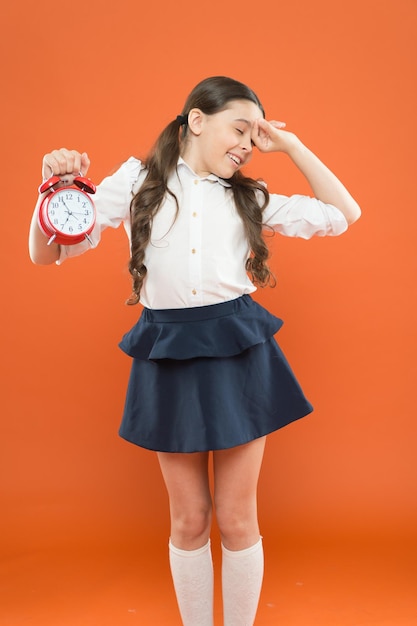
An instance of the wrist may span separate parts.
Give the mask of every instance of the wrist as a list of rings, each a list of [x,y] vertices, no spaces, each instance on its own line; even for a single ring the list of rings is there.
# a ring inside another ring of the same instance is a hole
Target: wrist
[[[294,160],[299,156],[303,155],[307,150],[306,146],[302,143],[300,139],[293,133],[288,133],[288,137],[287,146],[285,151],[288,156]]]

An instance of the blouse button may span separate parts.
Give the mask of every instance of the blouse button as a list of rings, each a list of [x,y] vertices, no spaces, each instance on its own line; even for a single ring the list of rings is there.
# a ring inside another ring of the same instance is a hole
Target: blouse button
[[[199,180],[195,179],[197,180],[194,180],[194,184],[197,185],[199,184]]]
[[[192,214],[193,217],[197,217],[197,212],[194,211]]]
[[[196,249],[193,248],[191,251],[193,255],[194,254],[196,253]]]
[[[194,295],[198,294],[197,293],[197,292],[194,288],[192,291],[193,296]]]

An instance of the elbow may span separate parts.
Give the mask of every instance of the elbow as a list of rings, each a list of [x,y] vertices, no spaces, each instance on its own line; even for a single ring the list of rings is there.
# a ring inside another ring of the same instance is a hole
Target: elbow
[[[31,261],[34,265],[39,265],[43,266],[50,265],[54,264],[59,258],[59,254],[56,249],[39,250],[30,246],[29,247],[29,257]],[[57,246],[54,247],[57,248]]]
[[[35,255],[29,255],[30,257],[31,262],[35,265],[39,266],[43,266],[52,265],[55,261],[47,259],[41,258],[43,257],[38,257]]]
[[[349,226],[356,222],[359,219],[361,215],[361,210],[358,204],[355,202],[354,206],[353,206],[348,209],[350,210],[345,213],[345,217]]]
[[[349,226],[354,223],[358,221],[358,220],[362,214],[361,208],[360,208],[359,204],[357,204],[354,209],[351,213],[348,218],[348,222]]]
[[[40,266],[44,266],[52,264],[54,261],[44,258],[35,254],[30,253],[29,256],[32,263],[32,264]]]

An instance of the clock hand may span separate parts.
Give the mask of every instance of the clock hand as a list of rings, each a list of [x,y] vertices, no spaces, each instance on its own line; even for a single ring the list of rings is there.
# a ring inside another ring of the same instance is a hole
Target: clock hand
[[[71,214],[72,215],[75,217],[76,215],[80,215],[83,216],[86,214],[83,212],[78,212],[72,211]],[[77,217],[76,219],[78,219]]]
[[[69,215],[63,224],[61,224],[61,229],[63,229],[69,220]]]
[[[63,198],[62,197],[62,202],[68,214],[67,222],[70,216],[74,216],[77,221],[79,221],[80,220],[76,217],[75,213],[70,210],[65,202]]]

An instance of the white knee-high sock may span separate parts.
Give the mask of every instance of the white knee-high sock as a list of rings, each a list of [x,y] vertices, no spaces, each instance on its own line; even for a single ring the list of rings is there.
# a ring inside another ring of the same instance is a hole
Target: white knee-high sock
[[[222,579],[224,626],[252,626],[256,615],[263,578],[264,562],[262,537],[256,544],[246,549],[237,551],[231,551],[222,546]]]
[[[169,541],[169,554],[171,571],[178,604],[182,620],[184,626],[213,626],[213,568],[210,539],[207,544],[199,549],[190,551],[178,549]]]

